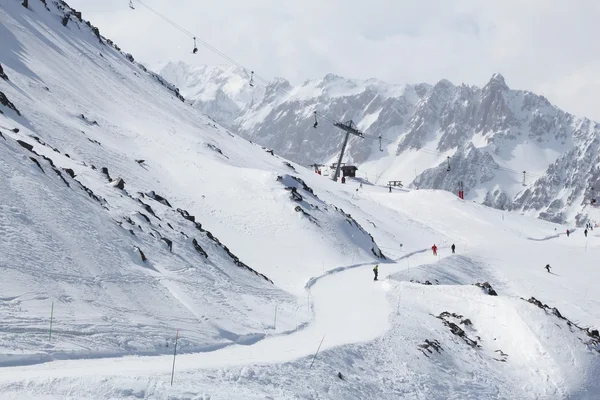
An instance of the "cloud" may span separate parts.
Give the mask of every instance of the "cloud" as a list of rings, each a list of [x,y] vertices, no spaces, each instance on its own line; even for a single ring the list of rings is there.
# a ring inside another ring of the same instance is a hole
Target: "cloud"
[[[143,0],[147,4],[179,25],[265,78],[284,77],[296,83],[331,72],[353,78],[376,78],[393,83],[436,82],[444,77],[455,83],[483,85],[495,71],[502,73],[511,87],[530,90],[548,97],[552,102],[568,111],[600,120],[600,84],[595,73],[600,62],[600,26],[595,20],[600,13],[600,2],[593,0],[575,0],[571,2],[560,0],[393,0],[329,0],[279,1],[271,0],[199,2],[195,0]],[[192,39],[151,13],[135,0],[136,10],[129,9],[127,0],[69,0],[71,5],[83,11],[85,17],[101,28],[101,32],[139,59],[151,65],[168,60],[181,60],[193,64],[230,64],[201,45],[197,55],[191,55]]]

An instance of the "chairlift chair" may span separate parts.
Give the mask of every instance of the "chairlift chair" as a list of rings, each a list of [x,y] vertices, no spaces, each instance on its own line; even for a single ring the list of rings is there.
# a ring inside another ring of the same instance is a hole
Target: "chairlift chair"
[[[196,42],[196,37],[194,37],[193,40],[194,41],[194,45],[192,53],[195,54],[199,51],[198,50]]]
[[[449,172],[451,171],[450,161],[450,157],[448,155],[447,160],[447,167],[446,171]]]
[[[318,124],[317,117],[317,113],[318,112],[314,111],[314,121],[313,128],[317,128]]]
[[[254,87],[253,77],[254,73],[254,71],[251,71],[251,75],[249,83],[249,86]]]

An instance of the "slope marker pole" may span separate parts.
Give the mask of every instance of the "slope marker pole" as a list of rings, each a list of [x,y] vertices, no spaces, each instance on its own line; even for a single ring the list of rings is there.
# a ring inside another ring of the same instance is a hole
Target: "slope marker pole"
[[[173,385],[174,375],[175,361],[177,352],[177,348],[178,340],[179,329],[177,329],[175,341],[174,350],[174,355],[172,368],[171,385],[171,386]]]
[[[51,309],[50,325],[49,334],[49,341],[51,341],[52,333],[53,315],[53,308],[54,302],[52,302]]]
[[[325,335],[324,335],[315,354],[312,361],[310,366],[309,369],[312,369],[313,364],[315,360],[320,349],[325,337]]]

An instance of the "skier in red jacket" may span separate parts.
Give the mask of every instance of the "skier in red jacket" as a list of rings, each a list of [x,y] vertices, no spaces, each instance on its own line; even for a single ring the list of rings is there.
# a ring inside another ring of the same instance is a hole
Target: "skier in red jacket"
[[[435,256],[437,256],[437,246],[434,244],[431,249],[432,249],[434,257]]]

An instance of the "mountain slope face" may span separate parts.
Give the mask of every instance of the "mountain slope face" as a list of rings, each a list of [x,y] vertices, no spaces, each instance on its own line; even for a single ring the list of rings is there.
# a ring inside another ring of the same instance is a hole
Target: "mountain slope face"
[[[359,175],[375,183],[386,185],[389,180],[400,180],[411,187],[440,189],[458,193],[458,182],[462,182],[465,198],[501,209],[519,211],[554,222],[584,224],[589,220],[600,220],[600,213],[591,203],[598,188],[600,157],[597,150],[600,125],[585,118],[578,118],[555,107],[545,98],[530,92],[510,89],[501,74],[495,74],[483,88],[464,85],[457,86],[444,79],[434,85],[391,85],[375,80],[350,80],[332,74],[295,86],[282,79],[276,79],[265,87],[250,87],[244,71],[228,68],[216,73],[214,68],[195,68],[180,63],[166,65],[161,72],[170,81],[177,84],[196,106],[242,136],[274,149],[278,154],[304,165],[337,162],[344,134],[326,120],[321,120],[316,130],[312,128],[314,109],[340,122],[352,119],[366,135],[365,140],[351,136],[344,161],[359,165]],[[232,118],[228,105],[235,101],[238,118]],[[244,89],[239,88],[240,79],[247,81]],[[241,98],[248,99],[243,108]]]
[[[0,6],[0,100],[0,269],[2,276],[0,283],[0,365],[39,361],[51,358],[171,352],[176,329],[182,329],[181,351],[209,350],[234,344],[250,344],[269,335],[285,333],[308,321],[311,315],[306,307],[304,283],[313,276],[340,265],[386,259],[371,235],[363,229],[365,214],[350,216],[331,204],[341,199],[312,190],[308,184],[314,173],[294,165],[227,131],[185,103],[177,88],[137,62],[62,1],[9,1]],[[49,335],[50,317],[53,309],[53,334]],[[379,238],[392,236],[381,230]]]

